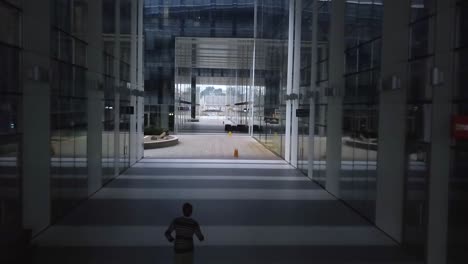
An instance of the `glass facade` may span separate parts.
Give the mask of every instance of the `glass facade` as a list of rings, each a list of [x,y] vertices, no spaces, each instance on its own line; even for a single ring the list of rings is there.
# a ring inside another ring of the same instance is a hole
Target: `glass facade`
[[[257,21],[256,28],[257,34],[255,40],[255,55],[254,100],[254,113],[253,128],[254,138],[281,157],[285,157],[286,111],[286,102],[285,98],[287,86],[287,75],[288,53],[287,45],[288,41],[289,9],[289,3],[286,1],[263,1],[259,0],[257,3]]]
[[[377,174],[378,136],[378,110],[379,106],[378,95],[381,61],[381,46],[383,11],[383,1],[372,1],[363,0],[359,1],[346,1],[345,31],[345,86],[343,94],[342,152],[341,179],[340,186],[342,199],[348,203],[373,223],[375,220],[375,207]]]
[[[47,131],[39,131],[38,135],[49,135],[47,151],[50,155],[49,164],[41,164],[42,168],[48,168],[50,184],[46,193],[49,198],[50,212],[50,220],[53,224],[66,214],[80,202],[88,198],[91,190],[96,190],[130,166],[130,147],[138,149],[144,146],[130,146],[130,140],[137,138],[136,129],[131,130],[130,123],[135,127],[139,126],[135,111],[126,111],[130,108],[135,109],[137,105],[130,103],[143,93],[130,90],[139,86],[131,78],[131,28],[132,11],[137,12],[130,0],[121,0],[119,10],[115,5],[115,1],[104,1],[101,6],[87,0],[50,0],[50,25],[41,37],[37,36],[37,41],[41,43],[33,48],[22,46],[23,30],[23,13],[26,5],[31,9],[30,2],[22,1],[1,0],[0,5],[0,211],[0,230],[22,229],[23,215],[24,162],[23,143],[25,136],[22,126],[35,115],[25,110],[24,100],[39,100],[44,98],[35,85],[43,85],[45,90],[50,88],[50,105],[40,107],[47,114],[50,125]],[[97,22],[96,17],[89,17],[91,7],[93,12],[102,12],[102,29],[89,29],[90,21]],[[90,177],[99,177],[103,183],[96,184],[91,182]],[[90,142],[102,142],[102,147],[94,148]],[[117,20],[120,26],[119,35],[115,31]],[[36,166],[36,160],[28,160],[28,164]],[[101,64],[102,58],[102,69],[88,62]],[[119,53],[113,48],[120,46]],[[27,131],[29,136],[34,135],[32,131]],[[138,71],[135,64],[132,70]],[[91,125],[89,121],[98,120]],[[90,163],[90,144],[92,150]],[[30,177],[29,182],[37,179]],[[116,117],[117,107],[120,111]],[[134,155],[133,160],[140,159]]]
[[[65,214],[69,209],[88,196],[88,181],[87,176],[88,168],[87,157],[88,115],[87,110],[88,98],[86,81],[87,77],[86,51],[88,46],[83,38],[86,34],[87,1],[74,1],[56,0],[53,5],[52,20],[53,29],[51,33],[52,78],[51,89],[51,108],[50,112],[51,128],[50,136],[51,158],[51,183],[52,217],[56,218]]]
[[[449,204],[448,241],[447,249],[448,253],[447,264],[454,264],[463,263],[468,261],[468,237],[467,233],[468,213],[468,207],[466,202],[468,186],[467,176],[468,164],[468,144],[467,140],[457,139],[453,141],[451,161],[451,168],[449,190]],[[468,116],[468,38],[466,34],[468,27],[468,3],[465,1],[458,1],[456,7],[456,39],[454,48],[455,60],[455,70],[454,74],[455,82],[453,101],[453,116]]]
[[[331,15],[330,11],[331,5],[331,1],[323,1],[318,4],[317,10],[318,14],[317,20],[317,30],[316,34],[317,42],[317,57],[312,59],[316,66],[316,90],[313,94],[315,107],[314,111],[315,117],[313,145],[314,146],[313,155],[313,168],[312,179],[325,188],[326,172],[327,167],[326,164],[327,153],[326,149],[327,122],[327,102],[326,89],[328,88],[329,80],[329,44]]]
[[[430,74],[433,67],[435,39],[434,31],[436,11],[434,1],[421,0],[413,0],[410,4],[411,11],[410,15],[409,34],[408,82],[407,97],[406,153],[407,159],[406,167],[403,238],[405,246],[411,249],[423,259],[426,250],[428,207],[428,197],[430,161],[430,150],[432,118],[432,91],[433,87],[430,81]]]
[[[9,230],[21,228],[22,207],[21,188],[22,179],[21,166],[22,144],[21,110],[22,106],[22,88],[20,84],[21,49],[22,45],[20,36],[22,11],[17,1],[0,1],[0,17],[2,17],[2,23],[0,23],[0,230]]]
[[[107,183],[115,177],[114,164],[115,155],[114,151],[115,125],[115,113],[116,109],[115,102],[115,76],[113,68],[114,57],[105,50],[103,53],[103,68],[104,80],[103,84],[104,94],[102,101],[103,130],[102,133],[102,176],[103,184]],[[107,18],[111,19],[111,17],[105,16]]]
[[[299,109],[305,109],[306,111],[310,111],[310,103],[309,99],[311,95],[312,82],[312,35],[317,33],[313,31],[313,1],[304,1],[302,6],[301,17],[301,48],[300,53],[301,57],[300,66],[299,97]],[[310,120],[308,115],[304,117],[298,117],[298,146],[297,151],[298,167],[304,174],[308,175],[309,151],[309,130]]]
[[[176,48],[176,38],[181,37],[212,38],[253,38],[254,0],[235,0],[231,1],[213,0],[182,0],[178,1],[164,0],[145,0],[144,19],[145,45],[145,126],[152,126],[164,129],[174,130],[174,115],[170,114],[178,111],[191,119],[187,107],[192,108],[186,103],[192,100],[182,100],[182,106],[174,107],[181,102],[174,102],[176,88],[180,94],[186,93],[182,90],[191,88],[191,76],[213,76],[217,73],[215,69],[201,69],[188,73],[175,66]],[[235,73],[226,73],[232,80],[236,77]],[[175,84],[176,76],[188,76],[188,80],[182,79],[185,77],[177,77],[179,82]],[[180,123],[187,119],[180,116]],[[222,73],[218,69],[218,74]],[[232,81],[228,83],[234,85]]]

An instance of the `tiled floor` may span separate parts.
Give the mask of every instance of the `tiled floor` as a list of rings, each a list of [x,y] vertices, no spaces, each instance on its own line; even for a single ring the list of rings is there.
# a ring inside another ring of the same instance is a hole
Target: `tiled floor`
[[[196,263],[214,264],[225,263],[239,264],[250,263],[316,263],[320,264],[331,263],[367,263],[417,263],[400,251],[393,241],[284,162],[279,160],[173,160],[147,159],[142,161],[112,182],[60,222],[35,239],[38,246],[35,263],[77,263],[108,263],[121,264],[172,263],[173,254],[170,243],[166,241],[163,234],[171,220],[181,214],[180,206],[187,201],[194,205],[194,216],[199,222],[206,237],[206,242],[196,244]]]

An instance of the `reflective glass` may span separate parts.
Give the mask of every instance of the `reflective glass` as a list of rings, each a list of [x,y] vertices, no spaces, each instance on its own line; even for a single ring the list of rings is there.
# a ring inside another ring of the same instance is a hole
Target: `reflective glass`
[[[1,94],[0,97],[0,228],[13,229],[20,228],[22,223],[21,218],[21,164],[20,160],[21,156],[21,134],[19,120],[19,115],[21,107],[22,95],[9,95]]]
[[[468,145],[466,140],[457,139],[452,141],[451,170],[449,188],[449,205],[447,256],[448,254],[447,264],[454,264],[468,262],[468,241],[466,233],[468,218],[468,207],[466,202],[468,190],[468,181],[467,177],[468,165]],[[458,1],[457,10],[458,15],[456,28],[458,37],[455,53],[455,78],[456,82],[452,108],[455,116],[468,116],[468,50],[466,38],[466,29],[468,24],[467,7],[466,1]]]
[[[2,19],[0,26],[0,230],[16,231],[22,228],[22,176],[21,172],[22,142],[22,126],[21,122],[22,104],[22,90],[20,86],[20,60],[21,56],[20,29],[20,22],[21,14],[19,10],[4,3],[0,2],[0,15]],[[9,3],[18,4],[20,1],[12,1]]]
[[[435,51],[433,47],[434,43],[434,17],[430,17],[416,22],[410,26],[410,58],[418,58],[430,55]]]
[[[425,17],[430,15],[434,12],[436,1],[434,0],[411,0],[411,20],[414,21]]]
[[[347,43],[345,54],[345,68],[346,72],[344,96],[342,128],[342,151],[340,187],[343,200],[372,222],[375,220],[376,175],[378,148],[378,81],[380,77],[380,67],[382,24],[382,15],[383,5],[382,1],[367,1],[348,1],[346,5],[346,29],[345,35]]]
[[[5,4],[0,2],[0,17],[2,17],[2,23],[0,23],[0,42],[16,46],[20,44],[19,22],[20,22],[19,18],[20,18],[18,10],[10,7]]]
[[[6,92],[10,93],[11,92],[20,92],[21,90],[19,83],[20,50],[18,48],[2,45],[0,42],[0,93]]]
[[[430,83],[430,73],[433,66],[432,58],[423,59],[414,61],[410,63],[409,68],[409,76],[408,99],[411,101],[421,101],[428,100],[432,99],[432,86]]]
[[[285,98],[286,92],[287,64],[287,49],[289,5],[286,1],[257,1],[257,23],[256,28],[257,32],[256,49],[257,53],[255,82],[257,93],[255,93],[255,116],[258,116],[256,124],[257,130],[253,136],[271,150],[282,157],[285,157],[286,109],[286,102]],[[301,68],[301,82],[305,84],[310,81],[308,74],[304,74],[308,67],[310,72],[310,53],[308,58],[304,58]],[[307,39],[311,37],[309,23],[306,18],[302,20],[302,37]],[[307,144],[302,135],[299,150],[302,155],[298,158],[303,160],[306,158]],[[310,17],[310,9],[305,5],[303,11],[304,17]],[[308,120],[304,119],[303,125],[301,131],[306,131]],[[307,167],[302,160],[303,167]]]
[[[88,197],[88,162],[87,158],[88,126],[88,89],[87,85],[88,81],[86,67],[87,43],[81,40],[86,32],[87,1],[56,0],[54,7],[54,14],[51,51],[53,59],[51,65],[52,72],[51,85],[51,112],[50,116],[51,124],[50,142],[51,152],[51,193],[52,219],[55,220],[69,212],[79,202]]]

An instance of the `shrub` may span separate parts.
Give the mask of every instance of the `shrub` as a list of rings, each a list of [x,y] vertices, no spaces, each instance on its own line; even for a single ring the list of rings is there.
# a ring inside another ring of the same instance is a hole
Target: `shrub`
[[[168,130],[164,128],[155,127],[153,126],[149,126],[151,127],[146,127],[144,130],[144,134],[147,135],[159,135],[166,131],[167,135],[168,134]]]

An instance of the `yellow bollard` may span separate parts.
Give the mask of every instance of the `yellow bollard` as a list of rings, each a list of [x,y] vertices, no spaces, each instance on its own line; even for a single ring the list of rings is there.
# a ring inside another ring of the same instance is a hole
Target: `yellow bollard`
[[[232,137],[232,133],[231,130],[228,134],[229,137]]]
[[[237,147],[234,151],[234,157],[237,158],[239,157],[239,153]]]

